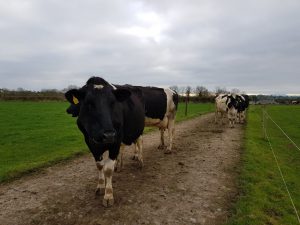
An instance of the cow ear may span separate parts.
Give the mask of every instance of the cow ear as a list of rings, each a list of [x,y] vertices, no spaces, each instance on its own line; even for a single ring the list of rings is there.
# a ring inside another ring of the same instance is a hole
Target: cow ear
[[[81,91],[77,89],[72,89],[70,90],[65,93],[65,97],[71,104],[75,104],[76,105],[83,99],[84,95],[85,94]]]
[[[117,89],[112,91],[116,98],[119,102],[125,101],[127,99],[131,96],[131,92],[129,90],[125,89]]]

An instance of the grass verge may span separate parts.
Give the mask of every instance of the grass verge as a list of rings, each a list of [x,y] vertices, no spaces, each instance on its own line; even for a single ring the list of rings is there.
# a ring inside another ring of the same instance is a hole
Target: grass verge
[[[65,110],[69,104],[65,102],[31,102],[9,101],[6,102],[0,101],[0,182],[14,178],[42,167],[48,166],[54,163],[88,152],[87,148],[84,142],[83,137],[76,125],[76,119],[66,114]],[[184,104],[180,104],[177,115],[177,120],[180,121],[186,120],[211,111],[214,109],[213,104],[201,104],[189,103],[188,116],[184,117]],[[146,128],[145,133],[155,129]]]
[[[285,224],[299,224],[279,172],[268,142],[264,137],[262,127],[262,108],[259,106],[251,106],[248,113],[248,120],[246,130],[241,172],[239,180],[240,186],[240,196],[233,210],[233,216],[226,225],[243,225],[266,224],[282,225]],[[300,204],[300,153],[270,120],[266,120],[266,129],[283,174],[299,214]],[[299,130],[300,124],[300,106],[269,106],[265,109],[277,124],[300,146],[300,134]]]

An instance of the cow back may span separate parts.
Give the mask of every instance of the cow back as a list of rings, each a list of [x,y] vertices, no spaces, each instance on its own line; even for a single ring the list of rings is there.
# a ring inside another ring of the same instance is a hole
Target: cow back
[[[167,106],[167,97],[165,92],[163,88],[151,87],[138,87],[142,90],[145,103],[145,113],[146,117],[151,118],[153,118],[163,120],[166,114]]]

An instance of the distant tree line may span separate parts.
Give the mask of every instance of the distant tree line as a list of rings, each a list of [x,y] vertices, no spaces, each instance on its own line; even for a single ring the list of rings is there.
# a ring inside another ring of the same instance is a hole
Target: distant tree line
[[[43,89],[40,91],[36,91],[26,90],[22,88],[18,88],[15,90],[10,90],[4,88],[0,89],[0,100],[11,100],[34,101],[65,101],[64,94],[66,91],[78,87],[74,85],[69,85],[68,87],[62,90],[52,89]],[[193,87],[189,86],[178,86],[174,85],[169,88],[179,93],[179,102],[214,102],[215,97],[219,94],[224,93],[229,93],[242,94],[245,93],[236,88],[232,89],[229,91],[224,87],[216,87],[214,91],[209,91],[206,87],[202,86],[197,86]],[[300,96],[285,96],[263,95],[250,95],[250,101],[254,104],[264,104],[268,103],[273,104],[295,104],[295,102],[300,103]]]
[[[71,85],[69,87],[62,90],[52,89],[43,89],[40,91],[36,91],[26,90],[22,88],[17,88],[16,90],[12,90],[6,89],[4,88],[0,89],[0,100],[11,100],[32,101],[63,101],[65,100],[64,93],[68,90],[76,87],[77,86]]]
[[[182,102],[188,101],[197,102],[204,102],[202,103],[209,102],[214,102],[214,100],[216,96],[216,94],[223,93],[230,93],[225,89],[227,88],[223,88],[217,87],[215,92],[210,92],[206,87],[202,86],[190,87],[192,86],[178,86],[174,85],[176,86],[170,86],[170,90],[171,89],[179,94],[179,101]]]
[[[19,90],[14,90],[0,89],[0,99],[3,100],[20,100],[24,101],[28,100],[33,101],[45,101],[49,100],[62,101],[64,100],[64,96],[63,92],[56,90],[53,89],[51,90],[32,91],[17,89]]]

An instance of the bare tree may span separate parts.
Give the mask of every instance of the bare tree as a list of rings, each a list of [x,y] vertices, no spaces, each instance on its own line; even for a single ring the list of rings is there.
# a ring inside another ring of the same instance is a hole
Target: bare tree
[[[225,94],[229,93],[226,88],[227,87],[216,87],[216,91],[214,92],[218,95],[219,94]]]
[[[189,96],[190,95],[192,90],[191,86],[188,86],[185,88],[185,92],[186,96]]]
[[[185,93],[186,88],[184,86],[180,86],[179,88],[178,86],[178,92],[180,95],[184,95]]]
[[[200,97],[207,96],[208,96],[209,92],[208,93],[208,89],[203,86],[197,86],[195,90],[195,94]]]

